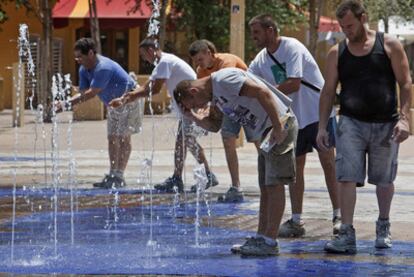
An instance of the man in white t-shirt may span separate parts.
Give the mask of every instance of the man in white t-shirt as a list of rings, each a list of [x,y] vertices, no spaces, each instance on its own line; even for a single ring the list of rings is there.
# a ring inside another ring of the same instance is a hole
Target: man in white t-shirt
[[[330,149],[326,152],[319,151],[316,140],[318,130],[320,89],[324,86],[324,79],[315,60],[305,46],[294,38],[279,36],[276,23],[270,15],[263,14],[257,16],[250,20],[249,24],[252,38],[258,47],[262,49],[251,63],[248,70],[266,80],[292,99],[292,109],[299,121],[299,130],[296,151],[296,160],[297,176],[296,183],[289,186],[292,211],[292,218],[283,223],[279,231],[279,237],[300,237],[305,235],[304,223],[301,218],[303,204],[304,184],[304,169],[307,153],[312,152],[314,147],[318,152],[319,158],[325,175],[325,179],[333,208],[333,234],[339,233],[340,223],[340,209],[335,171],[334,148],[335,143],[334,132],[336,122],[334,110],[332,111],[327,130],[330,135]]]
[[[195,80],[182,81],[177,86],[174,92],[174,98],[186,117],[190,119],[200,126],[210,131],[218,132],[222,126],[223,114],[248,129],[252,136],[263,142],[269,136],[269,147],[264,147],[265,143],[262,143],[258,158],[258,167],[260,191],[260,206],[258,230],[256,236],[248,238],[242,246],[232,248],[232,252],[239,252],[243,255],[262,256],[279,254],[279,247],[276,239],[285,206],[285,191],[284,184],[290,184],[295,182],[295,155],[294,151],[297,132],[297,121],[289,106],[292,102],[288,98],[271,85],[260,79],[252,74],[237,68],[225,68],[213,73],[209,76]],[[197,113],[198,108],[204,110],[210,103],[209,114],[204,115]]]
[[[139,48],[141,57],[146,61],[152,64],[156,61],[156,65],[148,81],[138,89],[128,93],[110,102],[111,107],[117,107],[126,103],[132,102],[136,99],[149,96],[150,92],[154,95],[160,92],[164,83],[166,84],[167,90],[171,97],[176,86],[181,80],[192,80],[196,79],[196,74],[192,68],[183,60],[172,54],[166,53],[161,51],[153,39],[147,38],[142,41]],[[184,188],[182,177],[184,162],[186,156],[187,146],[199,164],[204,164],[208,181],[205,188],[218,185],[218,182],[215,176],[210,170],[209,166],[202,147],[197,143],[196,138],[201,134],[206,134],[206,132],[187,119],[182,117],[177,108],[173,99],[173,109],[176,109],[179,120],[178,128],[175,146],[175,166],[173,176],[166,179],[163,183],[155,185],[156,190],[170,193],[175,192],[183,192]]]

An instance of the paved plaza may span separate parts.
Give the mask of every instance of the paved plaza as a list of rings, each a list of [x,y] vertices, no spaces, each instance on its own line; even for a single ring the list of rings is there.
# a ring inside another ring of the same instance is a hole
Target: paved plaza
[[[20,224],[27,223],[27,218],[36,218],[33,230],[47,224],[42,213],[50,214],[49,207],[40,212],[36,207],[46,204],[53,189],[53,168],[58,170],[57,178],[60,190],[60,208],[62,213],[69,210],[70,177],[74,175],[79,198],[78,209],[88,213],[78,215],[98,234],[100,224],[109,224],[97,219],[106,217],[108,208],[117,199],[119,221],[117,243],[110,242],[111,254],[102,260],[102,266],[96,265],[94,271],[80,260],[68,258],[61,265],[47,264],[51,271],[45,271],[45,266],[32,264],[21,269],[1,263],[0,272],[23,274],[35,273],[84,274],[167,274],[226,276],[272,276],[276,274],[313,276],[318,275],[368,275],[374,268],[379,275],[414,275],[414,208],[414,189],[411,184],[414,180],[414,140],[411,136],[400,148],[399,170],[391,214],[394,249],[387,251],[375,251],[373,245],[377,207],[374,187],[368,184],[359,189],[355,216],[359,253],[355,256],[343,256],[327,255],[323,252],[323,244],[331,235],[331,207],[322,172],[316,153],[310,154],[306,163],[305,178],[304,217],[307,233],[304,238],[297,240],[281,240],[281,254],[278,258],[255,259],[243,259],[230,253],[230,244],[242,242],[244,236],[254,234],[257,222],[259,192],[256,167],[257,157],[253,144],[244,143],[238,150],[242,188],[246,196],[245,203],[228,205],[216,203],[217,196],[228,189],[230,181],[220,134],[210,134],[200,140],[220,185],[211,189],[201,201],[199,219],[201,223],[200,236],[201,246],[208,238],[209,247],[193,249],[195,231],[196,203],[195,195],[188,192],[180,196],[151,194],[155,226],[169,226],[170,237],[166,238],[159,228],[142,224],[142,218],[148,218],[148,214],[143,212],[149,205],[149,184],[159,183],[173,173],[173,150],[177,122],[172,114],[145,116],[142,133],[133,136],[133,150],[126,173],[127,188],[121,190],[118,198],[106,191],[92,189],[92,183],[101,179],[107,171],[108,166],[106,132],[106,121],[79,121],[69,124],[71,113],[59,114],[58,133],[58,164],[52,165],[51,138],[52,123],[36,124],[30,111],[26,111],[24,127],[11,128],[12,118],[10,109],[0,112],[0,254],[3,261],[10,259],[10,227],[12,204],[12,184],[17,183],[17,210],[16,222]],[[148,258],[137,254],[127,257],[133,248],[123,245],[132,237],[141,243],[149,241],[148,234],[151,229],[154,241],[169,241],[174,233],[186,252],[173,254],[161,251],[155,260],[161,261],[164,266],[156,270],[150,266],[127,266],[123,269],[121,255],[129,262],[135,259],[148,264]],[[188,153],[184,179],[187,191],[193,183],[193,171],[196,165],[192,156]],[[85,252],[88,247],[80,242],[73,247],[62,247],[61,255],[75,256],[73,251]],[[182,229],[189,233],[187,244],[179,239]],[[26,228],[21,234],[22,242],[29,241]],[[71,161],[75,161],[75,170],[70,173],[69,169]],[[96,247],[101,247],[94,237],[90,244]],[[24,249],[34,251],[35,247],[30,243]],[[286,215],[290,215],[290,204],[287,200]],[[69,242],[63,237],[59,240],[64,245]],[[78,227],[79,241],[84,240]],[[62,234],[71,235],[69,227]],[[71,262],[78,263],[78,267],[73,268]],[[105,234],[105,240],[114,235]],[[16,256],[23,249],[16,249]],[[173,229],[174,224],[182,227]]]

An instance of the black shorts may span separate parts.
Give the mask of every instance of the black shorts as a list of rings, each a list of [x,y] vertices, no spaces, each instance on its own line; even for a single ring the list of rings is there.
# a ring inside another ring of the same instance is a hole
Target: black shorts
[[[318,131],[318,127],[319,121],[306,126],[302,129],[299,129],[297,138],[296,153],[296,157],[304,155],[304,154],[312,152],[314,147],[318,152],[319,150],[316,140]],[[329,120],[326,128],[329,134],[329,143],[330,147],[335,147],[335,140],[336,118],[332,116]]]

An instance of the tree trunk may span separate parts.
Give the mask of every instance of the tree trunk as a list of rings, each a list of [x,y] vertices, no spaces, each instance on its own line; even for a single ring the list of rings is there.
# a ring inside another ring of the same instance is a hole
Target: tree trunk
[[[96,5],[96,0],[88,0],[89,9],[90,27],[91,37],[94,41],[96,45],[96,47],[97,53],[101,54],[102,52],[100,37],[99,18],[98,20]]]
[[[42,26],[41,46],[40,57],[40,82],[38,100],[38,104],[42,104],[44,108],[44,118],[45,122],[50,122],[52,113],[51,112],[51,106],[52,97],[51,90],[53,61],[52,58],[52,24],[51,3],[47,0],[40,0],[40,18]]]
[[[166,13],[166,9],[168,2],[168,0],[163,0],[161,1],[160,16],[160,28],[158,36],[158,40],[160,48],[163,49],[164,49],[165,43],[166,25],[166,21],[167,17]]]
[[[309,43],[308,48],[311,54],[315,57],[317,48],[318,32],[319,23],[319,19],[321,15],[323,0],[310,0],[309,3]]]

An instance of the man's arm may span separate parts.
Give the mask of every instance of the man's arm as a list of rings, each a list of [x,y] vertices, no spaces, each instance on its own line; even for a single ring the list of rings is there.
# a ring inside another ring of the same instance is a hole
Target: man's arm
[[[286,95],[299,91],[301,82],[301,78],[288,78],[282,83],[276,86],[277,90],[278,89]]]
[[[145,97],[149,96],[151,91],[151,95],[155,95],[159,93],[160,93],[162,87],[165,81],[165,79],[157,79],[153,81],[147,80],[143,86],[141,86],[134,90],[126,93],[122,96],[118,98],[113,99],[109,104],[111,107],[116,108],[127,103],[129,103],[135,101],[136,99]]]
[[[196,123],[199,126],[206,130],[213,132],[218,132],[221,128],[223,115],[221,111],[215,106],[210,106],[208,109],[208,115],[206,116],[196,112],[187,110],[183,110],[185,116]]]
[[[89,89],[81,91],[77,94],[72,97],[68,101],[72,107],[82,102],[84,102],[92,98],[102,91],[102,89],[100,88],[89,88]]]
[[[271,121],[273,126],[272,133],[272,139],[278,144],[282,142],[286,138],[287,132],[283,127],[282,123],[279,117],[279,113],[278,109],[277,104],[273,97],[273,92],[266,87],[258,84],[252,80],[247,79],[244,83],[240,91],[239,95],[257,99],[260,104],[268,115]]]
[[[396,126],[395,125],[393,136],[395,141],[399,143],[407,139],[409,135],[409,122],[411,99],[412,82],[409,70],[409,66],[407,57],[405,52],[401,44],[397,39],[385,36],[385,48],[391,60],[392,68],[400,89],[400,118]]]
[[[320,94],[319,111],[319,129],[318,133],[317,140],[318,145],[321,150],[327,150],[329,147],[329,137],[326,129],[335,99],[337,84],[338,86],[338,71],[337,67],[338,55],[338,44],[337,46],[332,47],[327,56],[327,62],[325,76],[325,82]]]

